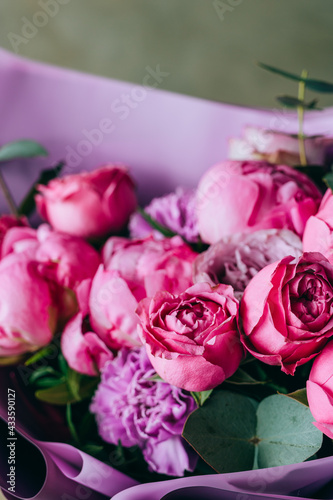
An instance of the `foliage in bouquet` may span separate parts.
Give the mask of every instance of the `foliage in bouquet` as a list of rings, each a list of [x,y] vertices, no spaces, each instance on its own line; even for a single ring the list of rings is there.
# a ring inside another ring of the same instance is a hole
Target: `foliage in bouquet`
[[[56,441],[65,422],[65,433],[74,445],[142,482],[172,476],[244,470],[288,464],[333,454],[333,380],[332,357],[333,329],[333,221],[331,215],[332,193],[329,187],[324,195],[323,181],[330,187],[331,175],[326,162],[332,139],[324,137],[307,137],[303,132],[303,111],[316,108],[317,101],[305,102],[304,90],[333,91],[331,84],[310,79],[304,71],[300,77],[263,65],[268,69],[299,82],[299,97],[281,96],[279,102],[298,109],[299,132],[290,134],[247,127],[243,139],[233,138],[230,143],[230,158],[210,168],[192,192],[179,187],[174,192],[155,199],[144,209],[137,207],[134,182],[125,166],[108,164],[93,171],[60,177],[61,164],[44,171],[18,208],[0,172],[0,182],[13,214],[0,217],[0,363],[13,365],[17,387],[45,412],[56,409],[53,437]],[[36,142],[20,141],[0,148],[0,161],[47,154]],[[36,207],[46,223],[31,228],[27,218]]]

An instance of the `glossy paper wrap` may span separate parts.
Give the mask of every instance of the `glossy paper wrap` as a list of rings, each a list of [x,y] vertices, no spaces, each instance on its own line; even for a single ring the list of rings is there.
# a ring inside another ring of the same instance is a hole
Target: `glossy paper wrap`
[[[71,173],[93,169],[101,164],[117,162],[128,166],[137,183],[140,202],[145,202],[156,196],[169,192],[177,186],[194,187],[205,170],[215,163],[226,158],[228,147],[228,138],[240,136],[244,125],[253,125],[286,132],[297,131],[297,119],[294,114],[278,110],[258,110],[211,102],[157,90],[163,78],[154,66],[143,68],[143,80],[152,87],[147,87],[105,79],[47,66],[25,60],[0,50],[0,115],[1,143],[24,138],[34,139],[44,145],[50,153],[49,158],[25,161],[25,165],[13,162],[2,167],[7,181],[17,202],[21,200],[42,169],[65,159],[67,163],[64,173]],[[0,486],[8,498],[48,500],[85,499],[145,500],[174,499],[231,499],[240,500],[265,499],[333,498],[333,457],[293,465],[239,473],[201,476],[139,485],[132,479],[65,443],[68,436],[65,426],[57,414],[43,413],[44,409],[37,408],[24,395],[24,374],[10,375],[9,370],[0,369]],[[5,493],[8,469],[7,426],[7,390],[14,386],[16,390],[17,446],[16,495]],[[307,114],[305,132],[309,134],[321,134],[333,135],[333,109]],[[123,95],[131,95],[132,108],[122,104]],[[5,211],[5,206],[1,199],[0,210]],[[159,68],[166,73],[168,68]]]

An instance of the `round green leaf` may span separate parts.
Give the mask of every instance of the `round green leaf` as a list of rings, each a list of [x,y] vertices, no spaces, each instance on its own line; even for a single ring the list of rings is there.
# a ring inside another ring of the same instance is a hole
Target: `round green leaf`
[[[40,156],[47,156],[48,153],[43,146],[38,143],[34,141],[24,139],[24,140],[15,141],[10,143],[6,144],[0,148],[0,161],[7,161],[19,158],[26,158]]]
[[[291,398],[283,395],[274,395],[266,398],[260,403],[257,412],[257,435],[259,439],[258,448],[258,464],[259,468],[271,467],[296,463],[301,462],[313,455],[319,450],[322,444],[322,434],[313,424],[313,417],[310,411],[306,406]]]
[[[256,403],[248,397],[227,391],[217,391],[213,392],[204,405],[193,412],[188,418],[183,431],[183,436],[205,461],[218,472],[231,472],[252,469],[254,461],[255,450],[256,414]]]

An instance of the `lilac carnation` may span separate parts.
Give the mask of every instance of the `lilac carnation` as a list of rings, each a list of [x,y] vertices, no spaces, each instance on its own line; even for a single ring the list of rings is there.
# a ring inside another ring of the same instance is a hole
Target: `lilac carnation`
[[[184,424],[188,416],[196,407],[194,400],[191,396],[182,390],[163,382],[149,380],[156,374],[147,356],[145,348],[128,351],[124,349],[119,352],[117,357],[111,362],[106,363],[102,373],[102,378],[90,408],[91,412],[95,413],[100,435],[104,441],[115,444],[121,443],[126,447],[137,445],[141,448],[143,455],[151,470],[161,473],[176,476],[182,476],[185,470],[193,470],[196,463],[196,457],[181,436]]]
[[[194,282],[199,282],[206,281],[213,285],[220,283],[229,284],[233,287],[239,298],[252,278],[257,274],[257,272],[269,264],[281,259],[289,255],[299,257],[302,253],[302,244],[300,238],[294,233],[288,230],[269,229],[271,230],[261,230],[248,234],[237,234],[223,238],[215,244],[211,245],[209,249],[198,256],[194,262]]]
[[[198,241],[198,232],[194,191],[189,191],[182,188],[178,187],[175,192],[162,197],[153,199],[151,203],[144,209],[149,215],[159,223],[181,236],[188,242],[194,242]],[[144,238],[152,234],[158,239],[162,239],[163,235],[158,231],[154,230],[144,219],[141,215],[136,213],[131,218],[129,226],[132,238]]]

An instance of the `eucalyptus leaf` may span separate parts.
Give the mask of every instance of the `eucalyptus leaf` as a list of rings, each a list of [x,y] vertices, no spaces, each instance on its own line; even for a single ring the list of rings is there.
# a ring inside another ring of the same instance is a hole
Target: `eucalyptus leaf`
[[[282,395],[274,395],[266,398],[260,403],[257,412],[257,435],[260,440],[258,447],[258,464],[259,468],[271,467],[296,463],[303,461],[315,454],[320,448],[322,444],[323,435],[313,424],[313,416],[308,408],[294,399],[286,397]]]
[[[306,78],[280,69],[264,63],[258,62],[258,66],[268,71],[279,75],[286,78],[299,82],[304,82],[306,87],[310,90],[317,92],[324,93],[333,93],[333,84],[324,81]]]
[[[188,418],[183,429],[183,436],[189,443],[208,464],[219,473],[252,469],[255,451],[254,446],[251,441],[256,431],[256,412],[254,404],[246,396],[226,391],[214,391],[210,398],[206,401],[205,405],[197,409]]]
[[[40,156],[47,156],[48,153],[44,147],[35,141],[23,139],[18,141],[11,142],[6,144],[0,148],[0,162],[7,161],[20,158],[26,158]]]
[[[53,179],[57,177],[60,173],[65,163],[61,162],[54,167],[50,169],[43,170],[40,174],[37,180],[32,187],[22,202],[18,209],[18,214],[29,216],[34,210],[36,205],[35,202],[35,196],[38,192],[37,189],[37,185],[45,185]]]
[[[200,407],[189,416],[184,427],[183,436],[204,460],[218,472],[231,472],[251,469],[255,467],[264,468],[301,462],[312,456],[320,449],[322,442],[322,434],[313,424],[313,419],[309,408],[295,399],[281,395],[274,395],[266,398],[259,403],[245,396],[227,391],[220,390],[214,392],[203,407]]]

